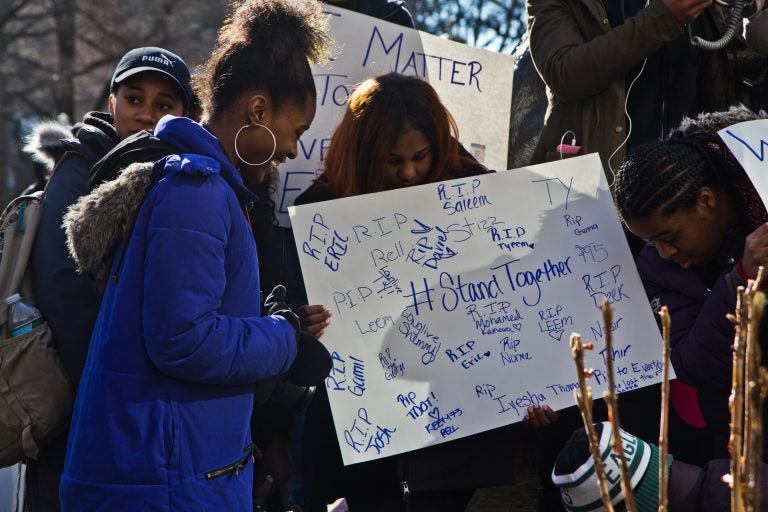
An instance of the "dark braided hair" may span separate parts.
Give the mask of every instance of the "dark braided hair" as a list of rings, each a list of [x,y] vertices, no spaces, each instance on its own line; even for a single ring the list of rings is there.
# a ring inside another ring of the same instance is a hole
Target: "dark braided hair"
[[[310,96],[314,97],[317,93],[309,62],[321,62],[328,58],[332,42],[327,31],[328,21],[318,0],[246,0],[231,3],[232,12],[219,31],[215,47],[210,57],[193,80],[193,87],[201,104],[204,120],[208,119],[215,113],[220,113],[236,101],[243,92],[252,89],[264,89],[278,108],[288,99],[301,104]]]
[[[761,222],[750,210],[752,196],[755,192],[742,168],[735,160],[719,137],[705,132],[687,136],[676,136],[664,141],[655,141],[638,146],[628,157],[617,172],[613,187],[614,200],[624,222],[647,218],[656,213],[666,216],[693,206],[697,199],[699,190],[705,186],[719,187],[730,194],[743,221],[750,226],[756,226]]]

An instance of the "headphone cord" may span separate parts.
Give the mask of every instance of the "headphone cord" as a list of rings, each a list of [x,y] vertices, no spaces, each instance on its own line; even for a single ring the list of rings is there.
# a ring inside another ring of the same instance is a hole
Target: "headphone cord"
[[[632,119],[628,111],[628,103],[631,91],[633,87],[642,74],[647,64],[648,58],[646,57],[643,61],[641,68],[630,84],[625,95],[624,110],[625,115],[628,120],[628,127],[626,136],[623,140],[610,156],[607,161],[608,162],[609,172],[611,176],[611,184],[615,179],[615,172],[612,166],[611,161],[613,158],[628,141],[631,135],[633,123],[632,124]]]

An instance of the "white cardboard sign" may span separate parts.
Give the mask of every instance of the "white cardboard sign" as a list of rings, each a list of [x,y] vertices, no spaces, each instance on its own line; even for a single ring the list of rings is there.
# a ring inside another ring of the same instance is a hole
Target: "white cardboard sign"
[[[719,131],[720,136],[745,170],[765,205],[768,197],[768,119],[762,119],[739,123]]]
[[[334,60],[324,67],[314,66],[313,71],[318,94],[316,116],[310,128],[299,140],[297,159],[279,165],[280,178],[274,199],[278,221],[288,226],[287,208],[322,170],[326,152],[332,135],[345,110],[347,98],[356,85],[368,78],[392,71],[424,78],[435,88],[443,102],[456,120],[463,146],[490,169],[506,169],[513,69],[513,57],[476,48],[346,10],[326,5],[325,10],[331,21],[331,34],[338,48]]]
[[[570,332],[581,332],[585,341],[596,341],[596,350],[587,352],[585,364],[597,370],[591,383],[598,398],[606,387],[604,329],[599,307],[607,297],[614,307],[614,359],[620,393],[661,381],[661,339],[613,205],[598,156],[593,154],[561,161],[481,176],[289,208],[310,304],[325,304],[334,314],[323,341],[333,353],[334,366],[326,384],[345,465],[375,459],[467,436],[522,420],[528,406],[545,403],[556,410],[573,405],[577,378],[569,347]]]

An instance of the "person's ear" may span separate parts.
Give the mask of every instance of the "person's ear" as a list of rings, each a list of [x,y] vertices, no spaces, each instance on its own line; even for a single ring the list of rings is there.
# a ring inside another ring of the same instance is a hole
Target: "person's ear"
[[[108,109],[110,114],[111,114],[114,120],[115,117],[115,112],[116,98],[114,94],[110,94],[108,98]]]
[[[266,116],[268,101],[264,95],[260,94],[255,94],[248,99],[248,118],[250,124],[262,124]]]
[[[714,189],[708,186],[704,186],[698,191],[697,196],[697,208],[702,212],[713,212],[718,205],[717,196]]]

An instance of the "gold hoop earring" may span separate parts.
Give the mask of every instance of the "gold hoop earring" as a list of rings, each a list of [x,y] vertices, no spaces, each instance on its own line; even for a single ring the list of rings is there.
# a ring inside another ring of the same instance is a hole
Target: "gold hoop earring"
[[[265,164],[271,160],[275,154],[276,150],[276,139],[275,135],[270,128],[262,124],[257,123],[255,124],[247,124],[240,128],[236,134],[234,142],[234,148],[236,155],[240,161],[247,165],[254,166],[260,166]],[[239,152],[237,146],[237,141],[240,134],[244,129],[253,127],[261,127],[267,130],[270,134],[273,140],[273,149],[271,154],[267,159],[260,163],[253,163],[249,162],[242,157]]]

